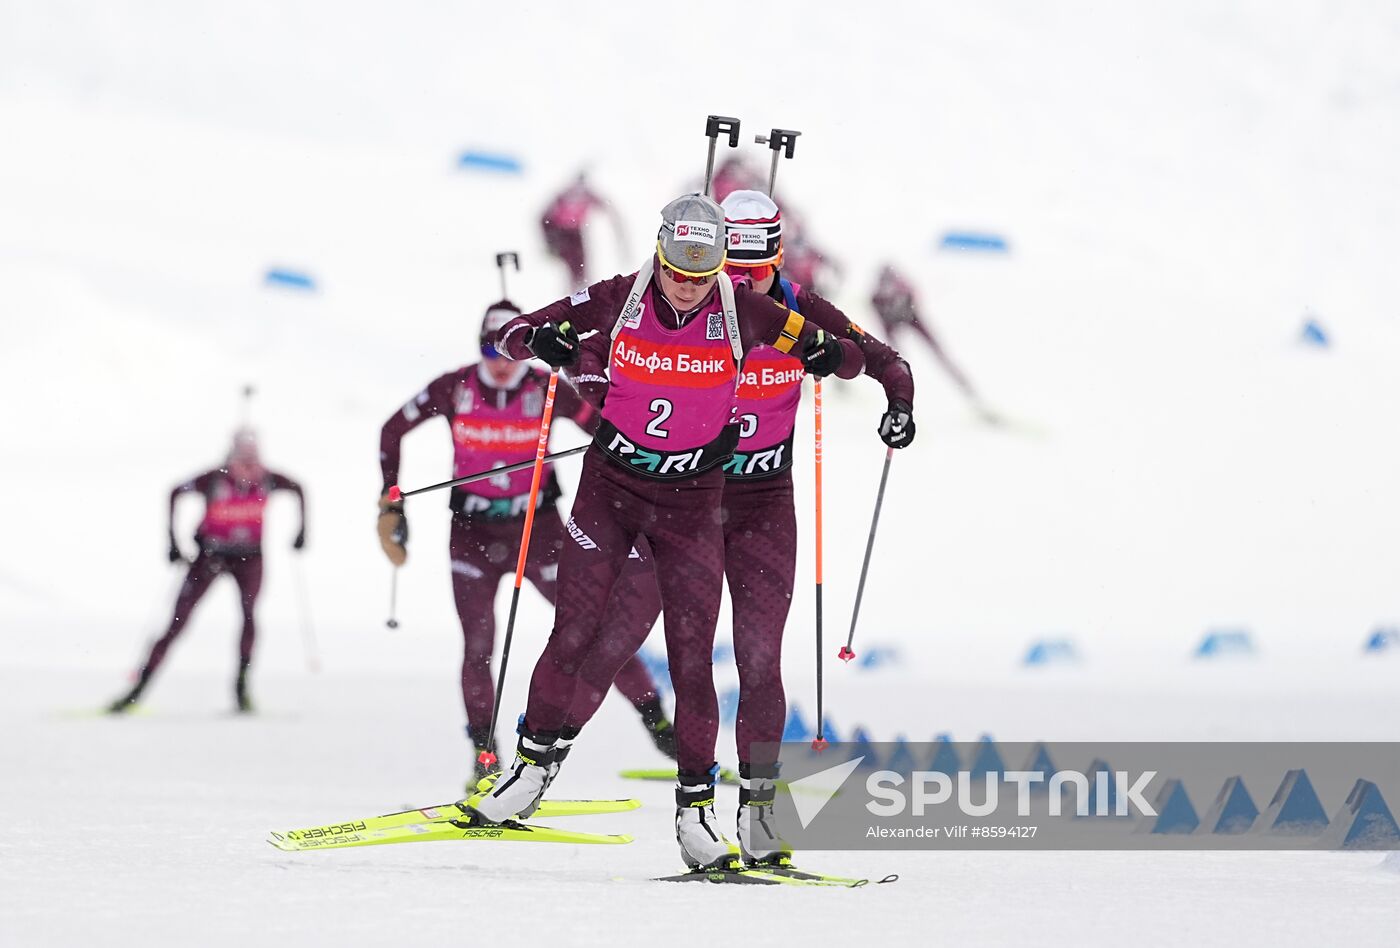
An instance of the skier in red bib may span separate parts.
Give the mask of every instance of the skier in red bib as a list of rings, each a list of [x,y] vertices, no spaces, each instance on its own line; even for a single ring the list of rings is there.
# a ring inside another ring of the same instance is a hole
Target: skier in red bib
[[[185,559],[173,531],[176,503],[181,495],[197,491],[205,497],[206,510],[195,536],[199,551],[190,565],[176,602],[173,617],[163,636],[153,645],[132,689],[108,707],[111,713],[124,713],[139,700],[176,638],[181,634],[201,599],[217,576],[228,573],[239,587],[243,619],[235,693],[237,711],[246,712],[253,710],[246,683],[256,636],[254,610],[262,580],[263,566],[261,545],[265,504],[273,491],[286,490],[296,495],[300,507],[301,525],[292,546],[299,552],[305,545],[305,502],[301,485],[286,476],[266,469],[261,463],[255,433],[245,428],[236,433],[225,466],[204,473],[175,487],[170,496],[169,557],[172,563]]]
[[[733,636],[740,691],[736,728],[740,785],[736,840],[747,865],[781,860],[785,854],[772,817],[778,763],[772,753],[758,754],[757,745],[780,743],[787,713],[781,671],[781,645],[796,576],[797,528],[791,475],[793,436],[805,370],[801,360],[766,345],[751,350],[744,363],[736,397],[739,440],[733,455],[726,463],[722,513],[725,567],[733,611]],[[780,271],[784,258],[783,221],[777,205],[763,191],[737,190],[724,199],[728,275],[798,312],[847,326],[846,335],[862,348],[866,373],[882,384],[889,403],[877,430],[890,447],[903,448],[913,442],[913,377],[899,354],[852,323],[825,299],[788,279]],[[643,640],[618,641],[592,655],[581,676],[591,687],[579,689],[562,735],[574,738],[596,711],[599,686]],[[585,344],[586,374],[600,375],[599,347]]]
[[[383,480],[378,527],[382,547],[395,567],[406,561],[407,524],[402,501],[390,502],[387,490],[398,482],[401,438],[432,417],[448,421],[454,445],[454,477],[534,459],[548,376],[537,368],[502,357],[493,346],[498,329],[521,311],[507,300],[488,308],[480,335],[481,360],[438,377],[383,424],[380,439],[380,461]],[[478,750],[491,746],[489,729],[494,697],[491,658],[495,645],[495,597],[502,577],[514,570],[533,472],[526,469],[453,488],[448,501],[453,515],[450,538],[451,571],[455,603],[465,639],[461,686],[469,736]],[[561,492],[555,472],[547,467],[539,499],[525,575],[548,601],[555,603],[559,552],[566,540],[564,526],[555,506]],[[655,619],[656,583],[643,551],[638,552],[613,591],[608,621],[644,638]],[[654,742],[662,752],[674,757],[674,734],[644,663],[635,658],[622,668],[615,685],[637,710]],[[598,427],[597,412],[567,385],[560,385],[556,397],[556,412],[590,433]],[[478,763],[469,790],[487,770]]]
[[[638,536],[649,541],[666,617],[667,653],[676,701],[678,780],[675,828],[683,859],[691,866],[728,865],[735,857],[713,813],[718,710],[712,672],[712,650],[724,571],[723,468],[740,436],[734,402],[744,355],[762,344],[795,355],[807,373],[853,376],[864,366],[859,345],[845,336],[845,321],[826,324],[822,313],[809,319],[725,277],[724,212],[713,200],[697,194],[682,196],[665,207],[655,255],[635,274],[605,280],[536,312],[510,321],[500,335],[500,347],[514,359],[536,356],[555,366],[575,365],[580,358],[580,332],[598,332],[608,344],[610,379],[600,425],[587,455],[569,526],[571,539],[560,560],[560,589],[553,632],[534,670],[515,761],[489,792],[470,801],[480,821],[493,822],[531,814],[571,745],[561,733],[591,654],[627,637],[604,621],[606,599]]]

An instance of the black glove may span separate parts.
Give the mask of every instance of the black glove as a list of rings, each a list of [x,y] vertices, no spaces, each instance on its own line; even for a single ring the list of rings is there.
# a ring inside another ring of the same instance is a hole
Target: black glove
[[[534,355],[554,368],[568,367],[578,363],[580,356],[580,340],[577,332],[568,321],[558,325],[547,323],[531,330],[525,341],[527,346]]]
[[[303,527],[298,533],[293,542],[292,547],[295,550],[300,550],[304,548],[305,544],[305,528]]]
[[[912,416],[912,407],[905,402],[897,400],[891,402],[881,419],[878,431],[881,438],[889,447],[898,449],[906,447],[913,441],[916,429]]]
[[[844,357],[838,338],[818,328],[816,335],[807,345],[800,360],[808,373],[818,377],[825,377],[839,370]]]
[[[184,560],[183,554],[175,538],[172,533],[169,539],[170,546],[168,552],[168,558],[171,563],[175,563]]]

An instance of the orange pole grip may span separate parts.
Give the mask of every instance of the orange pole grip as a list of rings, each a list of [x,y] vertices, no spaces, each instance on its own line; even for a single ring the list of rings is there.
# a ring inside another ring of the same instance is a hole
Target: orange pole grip
[[[516,591],[521,588],[525,571],[537,500],[542,478],[545,457],[548,452],[549,436],[555,400],[558,376],[558,370],[551,371],[542,417],[528,504],[518,558],[514,584]]]

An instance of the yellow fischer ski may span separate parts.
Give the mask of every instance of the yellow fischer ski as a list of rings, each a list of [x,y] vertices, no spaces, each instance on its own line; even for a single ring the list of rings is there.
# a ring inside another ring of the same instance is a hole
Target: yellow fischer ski
[[[344,827],[357,827],[361,831],[384,829],[444,820],[467,819],[471,814],[464,808],[465,800],[366,818],[362,818],[287,831],[282,835],[304,837],[327,836],[342,832]],[[612,800],[544,800],[531,818],[552,818],[625,812],[639,808],[641,804],[637,799],[616,799]]]
[[[376,829],[367,828],[361,821],[303,831],[272,832],[267,842],[280,850],[291,852],[346,848],[403,843],[438,841],[492,841],[614,845],[633,842],[632,836],[569,831],[547,826],[510,821],[500,824],[474,825],[462,820],[438,820]]]

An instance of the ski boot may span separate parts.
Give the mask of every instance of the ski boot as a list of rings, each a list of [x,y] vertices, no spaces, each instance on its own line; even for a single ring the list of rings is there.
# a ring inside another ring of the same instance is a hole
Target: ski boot
[[[141,694],[141,687],[136,687],[106,707],[106,713],[112,715],[119,715],[124,714],[134,709]]]
[[[250,714],[255,710],[248,694],[247,681],[248,666],[245,664],[240,667],[235,686],[236,710],[238,714]]]
[[[684,771],[678,772],[678,784],[676,792],[677,811],[675,821],[676,835],[683,861],[693,870],[730,869],[739,867],[738,853],[721,832],[714,811],[714,794],[716,767],[700,774]]]
[[[537,799],[519,812],[517,816],[521,819],[528,819],[538,808],[540,801],[549,790],[572,746],[573,738],[561,736],[554,746],[552,759],[550,761],[544,787]],[[469,798],[462,802],[465,806],[473,807],[475,803],[491,791],[504,772],[496,765],[468,787]],[[563,733],[567,733],[571,729],[565,728]]]
[[[652,740],[659,751],[671,760],[675,760],[677,756],[677,750],[675,729],[671,722],[663,719],[659,724],[651,726],[649,733]]]
[[[659,698],[653,697],[647,704],[639,709],[643,721],[654,744],[661,753],[672,760],[676,759],[677,755],[675,730],[673,725],[666,717]]]
[[[533,813],[547,788],[556,754],[557,733],[536,733],[528,731],[521,722],[515,760],[509,769],[496,775],[489,790],[470,796],[463,806],[472,811],[477,821],[487,823],[500,823],[518,816],[527,816]]]
[[[545,793],[550,789],[570,751],[579,733],[579,728],[566,727],[561,730],[560,737],[554,748],[554,755],[549,766],[549,770],[545,785]],[[521,818],[527,818],[534,813],[538,806],[538,801],[526,812],[522,811]]]
[[[128,692],[107,706],[106,713],[113,715],[124,714],[134,709],[150,679],[149,672],[144,669],[141,674]]]
[[[777,765],[752,765],[741,762],[739,769],[739,804],[737,814],[737,838],[744,863],[749,866],[770,865],[782,865],[789,861],[791,850],[778,836],[773,811],[776,790],[775,781],[779,771]]]

